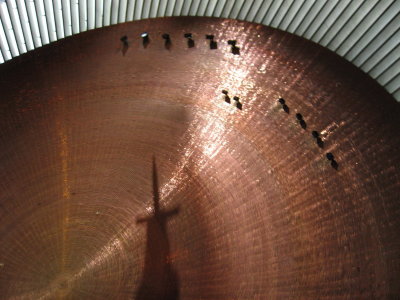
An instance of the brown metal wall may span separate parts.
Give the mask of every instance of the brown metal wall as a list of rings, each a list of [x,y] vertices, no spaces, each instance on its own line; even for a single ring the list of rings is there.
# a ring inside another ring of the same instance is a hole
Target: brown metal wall
[[[167,18],[129,23],[96,30],[56,42],[0,66],[0,294],[2,299],[142,299],[141,291],[146,291],[148,298],[191,299],[395,299],[400,296],[400,203],[399,104],[371,79],[327,50],[294,36],[254,24],[220,19]],[[158,192],[164,221],[139,221],[155,217],[153,199]],[[241,110],[225,102],[221,90],[227,90],[230,97],[238,96],[243,106]],[[139,36],[144,30],[150,33],[150,44],[144,49]],[[209,49],[205,34],[214,34],[218,50]],[[236,40],[241,55],[232,55],[227,40]],[[195,48],[188,48],[183,33],[193,33]],[[310,133],[314,130],[320,132],[324,145],[321,149]],[[172,46],[167,50],[161,37],[163,33],[170,33]],[[333,168],[326,157],[328,151],[334,155],[338,168]],[[302,113],[306,128],[300,126],[295,113]],[[120,40],[126,34],[129,47],[125,50]],[[288,113],[283,110],[278,98],[285,98]],[[156,172],[151,168],[154,155]]]

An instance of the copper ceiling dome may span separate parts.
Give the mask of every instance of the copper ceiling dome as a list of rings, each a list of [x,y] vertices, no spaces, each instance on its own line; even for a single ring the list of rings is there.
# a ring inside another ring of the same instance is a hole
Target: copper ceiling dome
[[[260,25],[232,20],[188,17],[146,20],[106,27],[61,40],[20,56],[0,66],[0,223],[0,299],[395,299],[400,297],[400,144],[399,103],[373,80],[349,63],[331,52],[299,37]]]

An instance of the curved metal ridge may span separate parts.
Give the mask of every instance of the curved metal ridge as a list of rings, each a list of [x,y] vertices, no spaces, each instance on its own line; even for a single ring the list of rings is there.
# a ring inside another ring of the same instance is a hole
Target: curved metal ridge
[[[93,29],[120,23],[149,18],[177,16],[201,16],[236,19],[259,23],[286,31],[308,39],[330,49],[354,64],[375,79],[398,100],[400,100],[400,79],[399,75],[400,65],[400,0],[365,0],[361,1],[343,0],[322,1],[308,0],[186,0],[182,1],[174,0],[74,0],[1,0],[0,5],[0,63],[33,49],[68,36]]]
[[[0,294],[2,299],[319,299],[391,299],[399,297],[400,257],[400,202],[399,105],[381,86],[354,66],[322,47],[293,35],[252,23],[210,18],[165,18],[126,23],[81,34],[35,50],[0,66]]]

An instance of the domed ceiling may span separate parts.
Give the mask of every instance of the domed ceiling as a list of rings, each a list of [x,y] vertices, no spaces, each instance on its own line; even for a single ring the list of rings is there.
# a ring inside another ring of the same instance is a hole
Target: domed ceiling
[[[263,299],[400,299],[400,255],[400,134],[400,105],[372,79],[337,55],[302,38],[255,23],[213,18],[178,17],[151,19],[125,23],[86,32],[33,51],[0,66],[0,299],[124,300]]]
[[[337,53],[367,73],[378,82],[399,101],[400,97],[400,1],[392,0],[381,1],[377,0],[333,0],[329,1],[315,0],[177,0],[122,0],[118,1],[108,0],[0,0],[0,64],[21,54],[62,38],[84,31],[119,23],[148,18],[175,16],[205,16],[238,19],[259,23],[293,33],[315,42]]]

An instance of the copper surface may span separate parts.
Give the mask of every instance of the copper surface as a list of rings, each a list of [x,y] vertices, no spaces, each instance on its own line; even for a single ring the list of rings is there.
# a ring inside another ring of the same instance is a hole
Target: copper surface
[[[166,18],[135,22],[99,29],[68,38],[21,56],[0,66],[0,299],[395,299],[400,297],[400,173],[399,104],[369,77],[331,52],[298,37],[258,25],[231,20],[202,18]],[[148,31],[147,41],[139,35]]]

